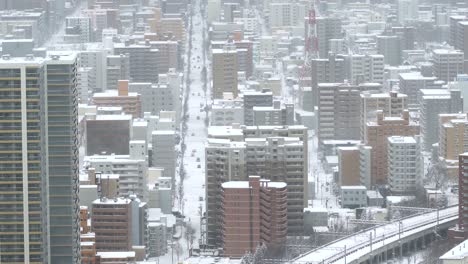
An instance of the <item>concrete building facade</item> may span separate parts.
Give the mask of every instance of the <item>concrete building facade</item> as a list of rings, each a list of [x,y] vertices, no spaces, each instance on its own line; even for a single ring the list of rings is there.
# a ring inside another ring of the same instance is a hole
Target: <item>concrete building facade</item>
[[[413,194],[416,192],[417,188],[422,186],[423,166],[423,160],[421,154],[420,141],[420,137],[412,137],[392,136],[388,138],[388,181],[392,194]]]
[[[238,81],[237,56],[237,52],[235,48],[227,46],[223,49],[212,49],[212,73],[213,77],[212,88],[212,97],[216,99],[222,99],[224,93],[232,93],[235,99],[238,95]]]
[[[371,170],[372,174],[371,179],[371,186],[385,184],[388,182],[388,148],[387,138],[390,136],[412,136],[419,135],[420,129],[419,125],[410,120],[409,112],[406,110],[402,112],[400,117],[388,117],[384,116],[383,111],[379,110],[378,109],[376,121],[368,121],[366,125],[367,135],[365,140],[365,144],[372,147],[371,156]]]

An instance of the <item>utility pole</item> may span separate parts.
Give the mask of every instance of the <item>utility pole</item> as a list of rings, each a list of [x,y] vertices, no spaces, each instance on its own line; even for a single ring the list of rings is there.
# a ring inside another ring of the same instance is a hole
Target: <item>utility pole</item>
[[[347,247],[345,244],[344,249],[344,260],[345,264],[347,264],[347,258],[346,260],[347,254]]]

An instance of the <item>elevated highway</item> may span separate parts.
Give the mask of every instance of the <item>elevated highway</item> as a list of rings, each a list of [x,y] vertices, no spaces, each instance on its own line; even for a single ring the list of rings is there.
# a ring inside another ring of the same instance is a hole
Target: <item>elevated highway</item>
[[[290,261],[290,263],[299,264],[348,264],[379,263],[396,256],[400,256],[405,253],[419,248],[423,248],[438,235],[438,231],[442,231],[454,226],[458,217],[458,206],[456,205],[435,211],[425,212],[398,220],[372,227],[339,239],[308,252]]]

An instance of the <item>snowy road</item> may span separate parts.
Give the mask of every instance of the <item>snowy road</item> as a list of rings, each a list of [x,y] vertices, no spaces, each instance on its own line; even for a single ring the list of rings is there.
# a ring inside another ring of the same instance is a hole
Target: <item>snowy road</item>
[[[189,41],[186,42],[192,44],[187,46],[187,50],[191,47],[188,58],[186,60],[184,73],[186,80],[184,88],[184,93],[185,113],[186,117],[183,126],[183,143],[185,146],[185,150],[182,154],[180,161],[183,162],[183,179],[178,176],[177,183],[177,191],[181,186],[180,195],[175,204],[186,217],[195,231],[194,247],[198,247],[198,240],[200,237],[200,208],[204,208],[205,202],[204,203],[205,192],[204,188],[205,178],[205,162],[204,147],[207,136],[207,129],[205,121],[207,113],[203,110],[210,95],[205,93],[204,88],[203,67],[209,69],[206,54],[203,50],[207,27],[205,18],[203,20],[202,4],[200,0],[195,0],[192,4],[191,29],[188,35]],[[180,244],[184,249],[180,259],[188,258],[188,252],[185,239],[182,239]]]

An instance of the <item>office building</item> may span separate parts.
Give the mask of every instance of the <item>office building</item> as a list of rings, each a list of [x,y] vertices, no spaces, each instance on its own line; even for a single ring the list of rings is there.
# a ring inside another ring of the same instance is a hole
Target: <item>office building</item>
[[[436,49],[431,52],[433,53],[434,73],[437,78],[446,82],[454,81],[458,74],[464,73],[464,55],[463,51],[456,50],[440,49]]]
[[[392,136],[388,138],[388,181],[392,195],[413,194],[417,191],[418,187],[422,187],[423,165],[423,158],[421,154],[420,141],[419,137]]]
[[[215,99],[219,99],[223,98],[223,93],[231,93],[235,99],[238,95],[238,79],[237,58],[238,58],[236,49],[232,47],[227,46],[223,49],[212,49],[212,73],[213,77],[212,88],[212,97]]]
[[[254,252],[257,246],[263,243],[270,249],[281,248],[286,241],[287,229],[287,194],[286,183],[282,182],[271,182],[267,180],[263,180],[258,176],[250,176],[248,181],[229,181],[222,184],[222,220],[224,228],[223,233],[223,255],[229,257],[242,257],[247,252]]]
[[[388,175],[388,147],[387,138],[391,136],[412,136],[419,135],[420,128],[419,125],[410,120],[409,112],[406,110],[402,112],[400,117],[389,117],[385,116],[382,110],[378,110],[376,119],[372,121],[368,121],[366,125],[366,132],[367,136],[364,143],[367,145],[372,147],[371,154],[371,186],[385,184],[387,183]]]
[[[462,100],[460,95],[460,91],[455,90],[437,89],[419,89],[418,98],[420,109],[419,113],[421,130],[424,148],[427,152],[431,149],[433,144],[439,142],[439,114],[456,113],[462,111]]]

